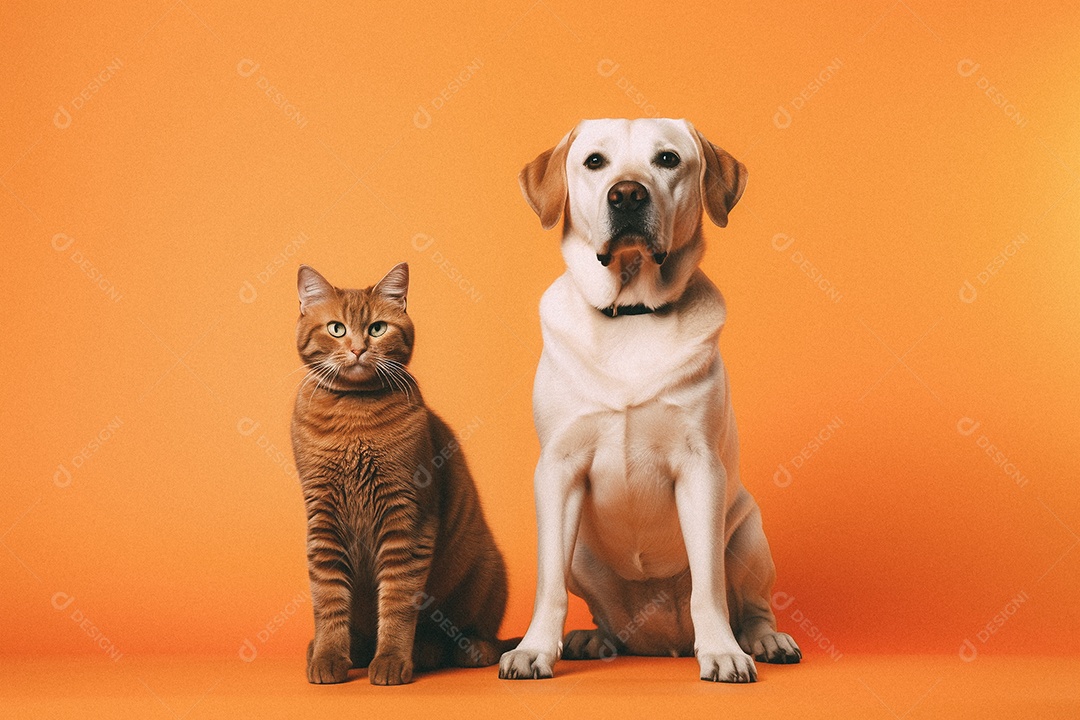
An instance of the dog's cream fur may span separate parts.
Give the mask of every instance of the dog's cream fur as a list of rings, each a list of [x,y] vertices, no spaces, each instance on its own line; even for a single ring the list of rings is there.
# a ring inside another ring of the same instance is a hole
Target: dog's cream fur
[[[535,380],[534,417],[542,448],[535,476],[539,544],[538,584],[532,621],[519,647],[501,657],[501,678],[550,678],[557,657],[590,658],[622,653],[649,655],[697,655],[701,679],[746,683],[757,678],[753,659],[796,663],[802,655],[789,635],[778,633],[769,601],[775,572],[757,504],[739,481],[737,434],[727,375],[717,346],[726,311],[721,293],[697,267],[703,254],[702,209],[721,227],[745,188],[746,169],[683,120],[587,120],[521,171],[522,190],[546,229],[565,215],[562,251],[568,269],[546,292],[539,304],[544,346]],[[650,196],[634,227],[620,235],[607,198],[616,182],[638,181]],[[561,642],[567,607],[567,588],[587,601],[599,629],[572,632]],[[629,304],[661,309],[656,313],[609,317],[600,310]],[[672,152],[682,161],[673,168],[658,163],[659,153]],[[598,153],[605,164],[591,170],[584,163]]]

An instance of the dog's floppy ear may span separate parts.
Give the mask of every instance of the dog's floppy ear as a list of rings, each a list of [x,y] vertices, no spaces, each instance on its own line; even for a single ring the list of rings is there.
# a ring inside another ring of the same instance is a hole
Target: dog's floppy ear
[[[567,199],[566,156],[575,135],[573,131],[565,136],[556,146],[542,153],[523,168],[519,175],[519,183],[523,193],[530,206],[539,217],[544,230],[552,228],[562,216]]]
[[[742,196],[747,182],[747,171],[745,166],[728,153],[708,140],[698,130],[693,130],[700,146],[701,156],[700,191],[703,204],[710,218],[717,226],[726,227],[728,220],[728,214]]]

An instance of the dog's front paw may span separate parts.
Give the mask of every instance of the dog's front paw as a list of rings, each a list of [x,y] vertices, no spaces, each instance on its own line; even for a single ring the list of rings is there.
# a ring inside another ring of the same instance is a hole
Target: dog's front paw
[[[351,659],[347,656],[322,655],[309,658],[307,669],[308,682],[315,684],[330,684],[344,682],[347,678],[348,672],[351,667]]]
[[[700,679],[708,681],[734,683],[746,683],[755,682],[757,678],[756,666],[752,658],[744,653],[738,652],[736,653],[699,653],[698,658],[700,666]]]
[[[369,681],[374,685],[396,685],[407,684],[412,681],[413,665],[411,658],[388,654],[377,655],[368,666]]]
[[[499,674],[500,679],[540,679],[553,677],[553,667],[556,657],[555,653],[548,653],[519,647],[503,654],[500,661]]]

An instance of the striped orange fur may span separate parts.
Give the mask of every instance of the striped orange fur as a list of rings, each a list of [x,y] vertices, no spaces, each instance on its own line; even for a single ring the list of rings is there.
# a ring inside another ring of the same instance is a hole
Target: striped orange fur
[[[298,277],[301,312],[297,325],[297,349],[309,372],[297,391],[292,422],[293,447],[307,511],[307,550],[316,634],[308,649],[307,677],[311,683],[343,682],[352,667],[367,667],[372,684],[389,685],[411,682],[414,668],[493,665],[507,646],[496,639],[507,600],[506,568],[483,514],[476,488],[452,429],[426,407],[415,380],[408,372],[415,332],[406,310],[408,267],[397,265],[377,285],[363,290],[337,289],[311,267],[301,266]]]

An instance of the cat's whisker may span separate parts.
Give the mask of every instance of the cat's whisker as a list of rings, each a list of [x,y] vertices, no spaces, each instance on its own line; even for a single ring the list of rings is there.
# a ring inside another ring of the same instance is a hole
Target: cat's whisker
[[[314,383],[314,387],[312,388],[312,392],[323,387],[325,379],[333,372],[333,364],[328,364],[316,377]]]
[[[395,382],[402,393],[406,395],[407,401],[411,403],[413,399],[410,390],[410,384],[409,379],[403,376],[399,370],[395,361],[389,359],[385,359],[386,365],[386,370],[389,375],[394,378]]]
[[[323,358],[317,362],[309,364],[309,367],[314,370],[316,369],[320,369],[327,366],[331,360],[330,358]]]
[[[317,382],[318,385],[328,390],[332,389],[331,387],[333,378],[340,370],[341,366],[337,363],[331,363],[327,371],[320,376]]]
[[[378,362],[374,366],[374,370],[384,384],[391,392],[395,392],[395,387],[383,368],[382,368]]]
[[[409,385],[418,390],[418,387],[415,379],[403,364],[395,360],[389,359],[385,359],[388,366],[406,386],[406,393],[411,402],[411,395],[408,390]]]
[[[400,370],[415,384],[415,379],[413,378],[405,365],[399,361],[388,358],[387,357],[386,362],[392,366]]]
[[[328,382],[328,390],[336,380],[343,366],[339,364],[335,369],[335,370],[333,375]]]
[[[299,387],[297,392],[299,397],[303,396],[304,391],[307,385],[317,381],[317,377],[322,373],[324,368],[320,367],[308,373],[302,385]],[[310,403],[310,394],[307,401]]]
[[[392,370],[388,367],[380,360],[377,360],[375,366],[387,383],[392,392],[404,392],[405,390],[400,383],[400,381],[393,375]]]
[[[340,367],[328,359],[325,368],[318,373],[315,378],[315,383],[308,396],[308,403],[310,403],[316,390],[323,386],[324,381]]]
[[[279,379],[278,383],[283,382],[291,376],[302,370],[310,369],[311,365],[304,363],[289,373]]]
[[[404,376],[403,376],[400,370],[391,366],[390,371],[394,377],[398,379],[409,402],[412,403],[412,396],[410,390],[410,381]]]
[[[405,390],[407,399],[411,404],[413,402],[413,398],[410,389],[410,383],[406,378],[402,377],[402,381],[405,386]],[[399,372],[399,377],[401,376]]]
[[[327,361],[323,360],[312,365],[304,366],[309,368],[307,373],[300,383],[297,389],[298,396],[303,393],[304,389],[308,383],[313,381],[321,372]]]
[[[308,395],[307,404],[310,405],[316,391],[322,387],[325,380],[334,371],[333,367],[328,367],[316,377],[315,381]]]
[[[404,392],[399,379],[394,375],[391,367],[386,363],[385,359],[376,359],[376,365],[380,370],[382,374],[387,380],[391,388],[392,392]]]

